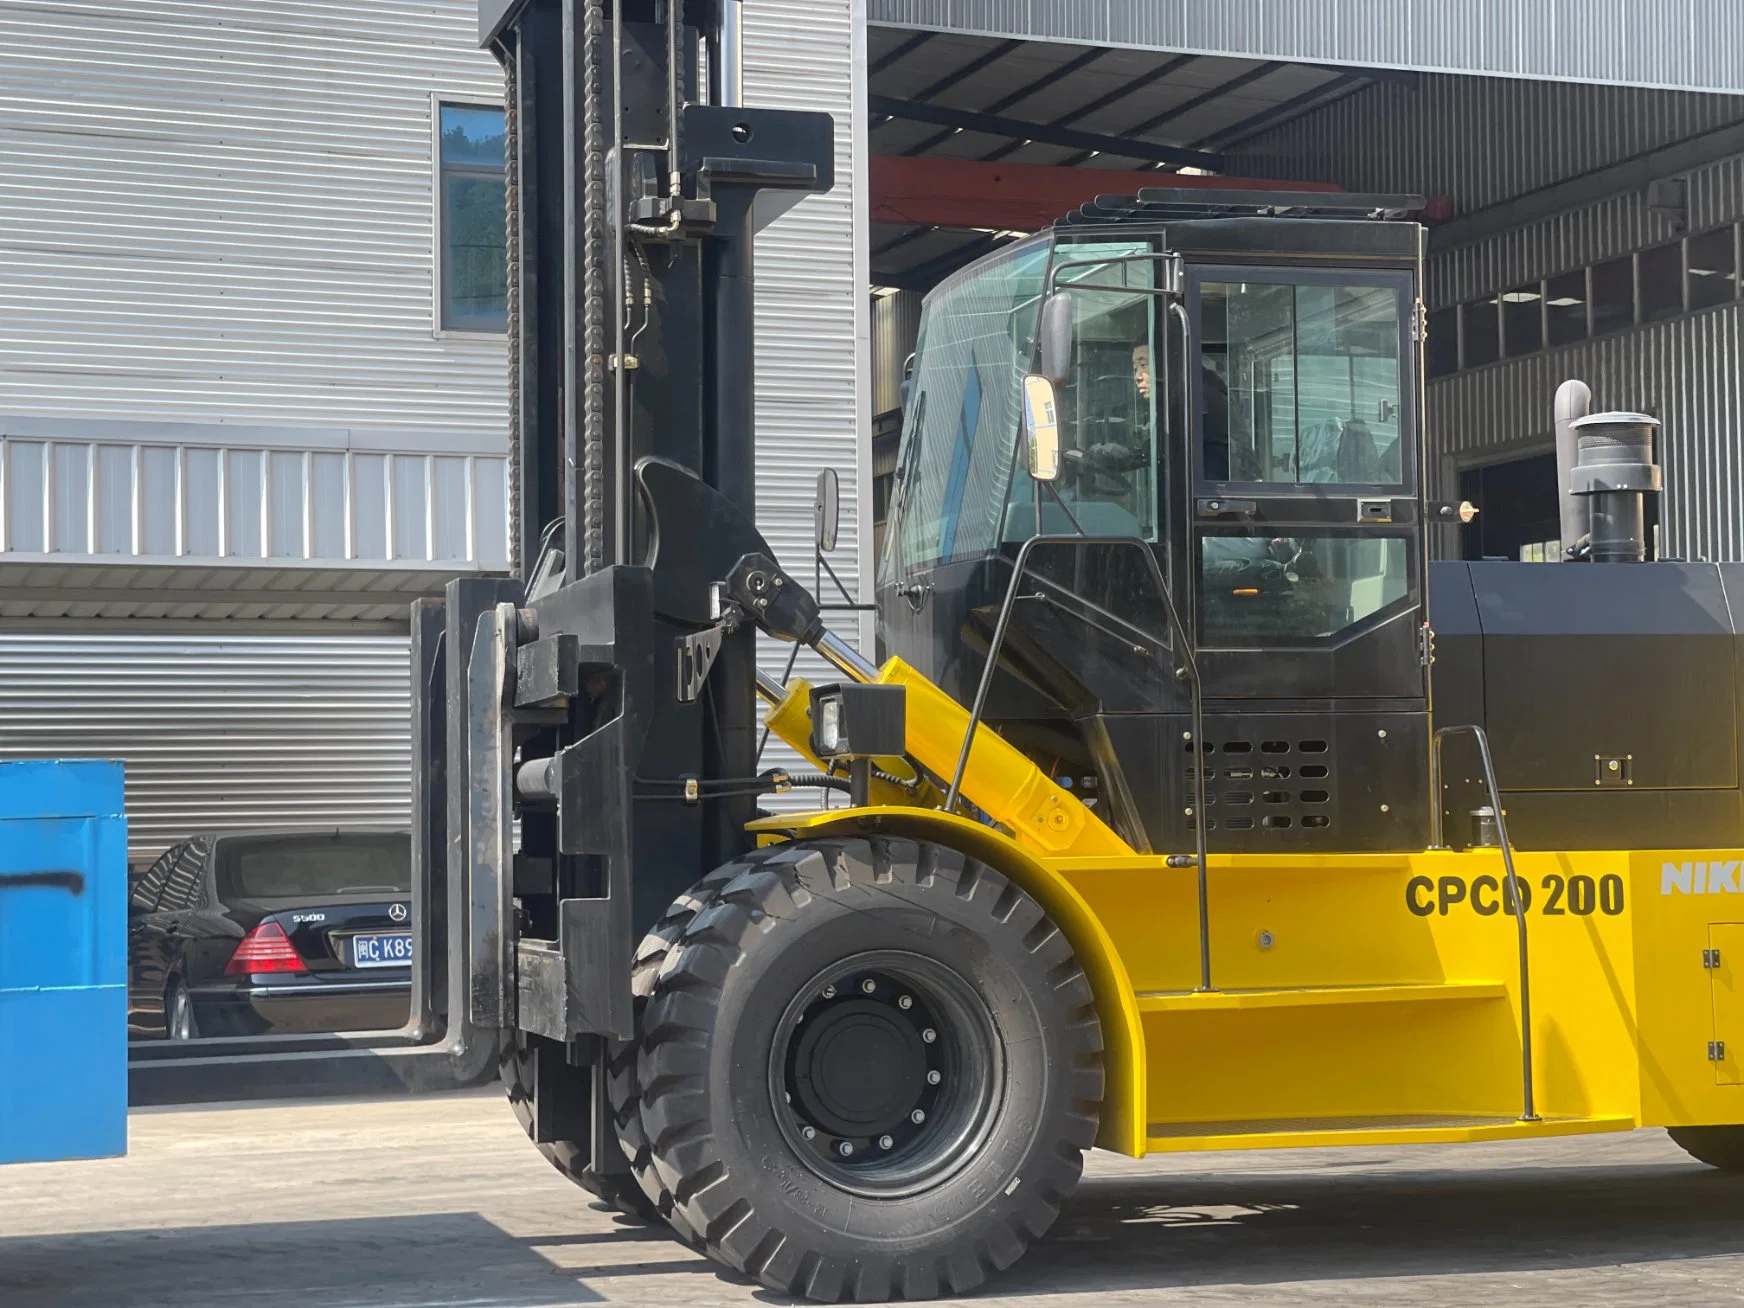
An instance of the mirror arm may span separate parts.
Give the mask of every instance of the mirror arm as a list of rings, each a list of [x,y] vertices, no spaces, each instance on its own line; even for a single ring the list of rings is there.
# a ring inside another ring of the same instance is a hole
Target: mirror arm
[[[1037,487],[1045,486],[1070,522],[1077,535],[1082,537],[1087,534],[1079,521],[1065,502],[1053,482],[1036,482]],[[1041,518],[1038,492],[1037,522],[1039,531]]]

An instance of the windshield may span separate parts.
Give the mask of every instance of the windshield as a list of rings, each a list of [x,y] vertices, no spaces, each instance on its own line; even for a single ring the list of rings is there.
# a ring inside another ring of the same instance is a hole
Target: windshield
[[[359,834],[292,836],[223,840],[219,845],[217,862],[221,896],[226,902],[369,892],[398,895],[409,894],[411,886],[409,835]]]
[[[891,534],[906,567],[921,567],[990,550],[997,543],[1002,511],[1015,457],[1021,405],[1021,381],[1029,365],[1050,245],[1046,239],[1021,243],[971,276],[945,285],[928,298],[921,327],[892,508],[898,529]]]

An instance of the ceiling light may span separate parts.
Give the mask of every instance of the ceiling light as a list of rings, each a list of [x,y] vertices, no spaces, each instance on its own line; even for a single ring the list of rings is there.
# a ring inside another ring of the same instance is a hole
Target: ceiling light
[[[1540,293],[1533,291],[1514,291],[1501,294],[1500,298],[1503,302],[1515,304],[1536,302],[1541,298]]]
[[[1730,275],[1718,269],[1713,269],[1699,268],[1692,266],[1688,270],[1691,275],[1700,276],[1711,276]]]
[[[1569,307],[1584,304],[1584,300],[1573,297],[1564,296],[1550,299],[1547,303],[1551,307]]]

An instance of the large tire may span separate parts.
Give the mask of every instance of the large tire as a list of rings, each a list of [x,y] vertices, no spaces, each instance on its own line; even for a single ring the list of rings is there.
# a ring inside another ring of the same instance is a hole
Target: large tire
[[[660,1220],[661,1215],[630,1174],[600,1173],[590,1165],[590,1152],[571,1141],[534,1142],[535,1146],[556,1170],[611,1209],[640,1221],[653,1222]],[[501,1058],[500,1070],[508,1100],[519,1122],[532,1141],[534,1130],[531,1097],[531,1053],[517,1032],[516,1043]]]
[[[609,1097],[619,1144],[630,1164],[630,1172],[655,1214],[667,1222],[680,1239],[694,1246],[701,1244],[701,1237],[682,1212],[676,1209],[671,1191],[666,1187],[653,1163],[652,1152],[641,1121],[641,1087],[637,1069],[640,1040],[616,1043],[612,1046],[607,1079]],[[712,903],[716,894],[739,872],[737,866],[730,864],[704,878],[678,898],[640,944],[633,960],[631,984],[637,1029],[641,1029],[642,1016],[669,955],[699,911]]]
[[[877,839],[802,842],[765,851],[729,868],[734,875],[668,954],[643,1018],[641,1118],[661,1180],[715,1257],[778,1291],[827,1302],[928,1298],[972,1291],[1046,1232],[1081,1175],[1083,1151],[1093,1144],[1103,1088],[1102,1041],[1090,986],[1069,944],[1035,901],[992,869],[939,845]]]
[[[1733,1172],[1744,1171],[1744,1126],[1697,1126],[1668,1128],[1668,1133],[1672,1140],[1697,1160],[1719,1169]]]

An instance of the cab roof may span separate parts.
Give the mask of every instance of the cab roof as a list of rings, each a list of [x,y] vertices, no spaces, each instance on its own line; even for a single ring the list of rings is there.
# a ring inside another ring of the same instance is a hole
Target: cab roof
[[[1415,195],[1266,191],[1217,191],[1145,188],[1130,196],[1102,196],[1056,221],[1052,230],[1056,241],[1078,241],[1101,232],[1161,232],[1164,248],[1190,256],[1245,262],[1295,263],[1353,259],[1393,266],[1413,264],[1419,256],[1422,227],[1409,217],[1421,211],[1426,201]]]

